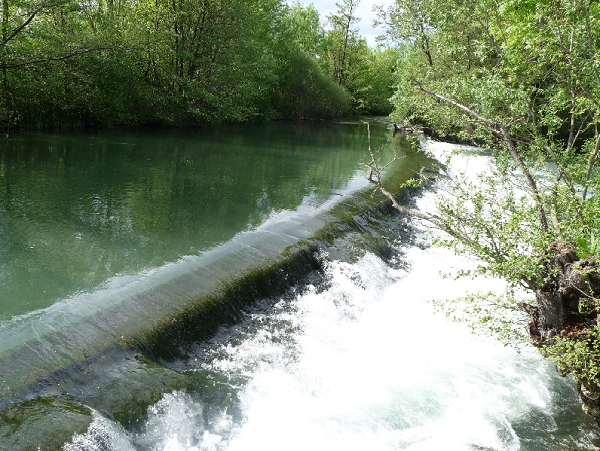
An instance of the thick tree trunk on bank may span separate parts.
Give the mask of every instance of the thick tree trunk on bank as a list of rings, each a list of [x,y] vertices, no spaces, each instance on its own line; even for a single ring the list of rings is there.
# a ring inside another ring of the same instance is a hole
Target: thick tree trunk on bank
[[[542,285],[535,290],[537,308],[533,311],[530,329],[532,339],[542,344],[548,339],[557,335],[575,338],[580,335],[587,334],[596,324],[598,316],[594,299],[600,297],[600,274],[594,258],[580,259],[574,251],[571,245],[562,240],[556,240],[550,245],[548,255],[545,262],[545,272],[548,276]]]
[[[593,257],[580,259],[570,244],[562,240],[556,240],[550,245],[545,263],[545,273],[549,275],[541,287],[535,290],[537,307],[530,310],[531,318],[529,329],[531,339],[542,348],[551,344],[556,336],[579,340],[588,340],[594,327],[600,324],[599,308],[600,286],[600,268]],[[593,417],[600,426],[600,387],[585,380],[578,380],[578,391],[584,411]],[[569,371],[569,367],[558,369],[563,373]],[[595,355],[590,351],[590,356]]]

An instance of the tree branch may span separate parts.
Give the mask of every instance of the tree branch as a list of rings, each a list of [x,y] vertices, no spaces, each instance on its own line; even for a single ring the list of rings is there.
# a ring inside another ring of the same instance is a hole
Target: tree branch
[[[586,180],[582,195],[582,200],[585,201],[587,194],[589,181],[591,177],[592,170],[598,158],[600,151],[600,134],[597,134],[597,138],[596,143],[594,150],[590,156],[588,163],[588,167],[586,175]]]
[[[37,15],[38,11],[37,10],[30,14],[30,15],[22,24],[15,29],[12,33],[2,40],[1,45],[5,45],[17,35],[26,27],[32,22],[36,15]]]
[[[62,61],[89,53],[97,51],[106,50],[116,50],[112,47],[108,46],[98,46],[100,47],[88,48],[77,48],[72,50],[68,53],[62,55],[56,56],[51,56],[19,62],[15,62],[7,63],[0,65],[0,70],[20,68],[44,63],[52,61]]]
[[[5,45],[13,39],[27,27],[35,18],[39,13],[47,9],[58,6],[63,2],[61,0],[53,1],[55,0],[50,0],[44,3],[44,1],[37,5],[33,10],[34,11],[29,12],[27,18],[9,34],[7,32],[5,36],[2,36],[2,40],[0,41],[0,45]]]
[[[427,221],[441,228],[442,228],[439,223],[440,218],[434,215],[430,215],[413,209],[408,208],[398,203],[395,197],[390,192],[386,190],[382,183],[382,170],[377,163],[371,146],[370,125],[368,122],[363,122],[367,125],[368,137],[368,151],[372,160],[365,165],[369,168],[367,177],[368,181],[376,186],[376,189],[386,196],[391,201],[394,208],[402,213]]]
[[[459,109],[483,123],[491,127],[493,131],[501,136],[511,156],[520,169],[532,194],[537,210],[540,226],[543,231],[548,231],[548,223],[540,194],[535,181],[532,175],[521,156],[517,150],[513,139],[510,134],[507,127],[499,122],[488,119],[475,111],[455,101],[423,87],[419,81],[412,79],[418,90],[453,106]]]
[[[378,165],[371,147],[370,127],[368,122],[362,122],[367,125],[368,135],[368,150],[371,160],[366,166],[368,167],[367,180],[376,186],[375,191],[379,191],[389,199],[396,210],[409,216],[426,221],[441,231],[447,234],[472,251],[475,255],[484,256],[500,264],[508,261],[507,253],[503,252],[499,244],[496,240],[493,232],[481,218],[472,215],[454,216],[455,221],[448,220],[435,214],[430,214],[401,205],[391,193],[384,188],[382,181],[382,175],[383,169]],[[485,244],[481,243],[478,238],[472,238],[467,230],[462,227],[476,222],[485,232]],[[519,279],[523,287],[533,289],[537,286],[533,280],[522,275]]]

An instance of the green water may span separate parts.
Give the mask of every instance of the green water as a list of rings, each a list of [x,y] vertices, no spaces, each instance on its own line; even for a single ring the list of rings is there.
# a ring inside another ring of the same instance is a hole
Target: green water
[[[240,232],[257,226],[272,214],[284,210],[293,210],[306,203],[317,205],[348,184],[367,161],[367,128],[359,121],[343,123],[277,123],[211,127],[197,130],[109,131],[67,133],[19,133],[0,148],[0,321],[47,307],[60,300],[94,288],[115,276],[135,274],[176,260],[182,256],[198,254],[228,240]],[[372,122],[371,127],[373,148],[392,138],[385,123]]]

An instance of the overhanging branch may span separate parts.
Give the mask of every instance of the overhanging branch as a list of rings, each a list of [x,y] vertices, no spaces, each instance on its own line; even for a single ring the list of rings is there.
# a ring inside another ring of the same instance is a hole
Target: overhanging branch
[[[492,231],[485,222],[476,216],[470,215],[454,216],[450,218],[445,218],[445,212],[440,215],[428,213],[399,204],[395,197],[383,186],[382,177],[383,168],[380,167],[376,160],[371,146],[370,127],[368,122],[363,122],[367,125],[368,133],[368,151],[371,158],[370,162],[366,164],[368,171],[367,178],[369,182],[375,185],[375,191],[379,191],[391,201],[393,207],[398,211],[411,217],[427,222],[439,230],[447,234],[480,257],[484,257],[485,261],[493,261],[498,264],[502,264],[508,261],[508,254],[502,250]],[[481,237],[471,235],[468,227],[475,223],[486,232],[485,243],[481,243]],[[533,289],[537,286],[534,280],[522,275],[519,280],[523,287]]]
[[[540,193],[534,178],[516,148],[514,140],[508,131],[508,127],[498,122],[485,117],[477,112],[451,99],[429,90],[423,87],[419,81],[412,79],[418,90],[443,102],[451,105],[461,110],[470,116],[487,125],[496,133],[500,135],[505,144],[507,149],[523,175],[533,197],[535,203],[541,229],[545,232],[548,231],[548,224]]]

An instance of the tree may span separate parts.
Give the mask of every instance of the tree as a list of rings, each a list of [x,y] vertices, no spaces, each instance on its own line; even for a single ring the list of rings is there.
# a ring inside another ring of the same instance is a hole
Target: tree
[[[453,238],[441,242],[459,252],[471,252],[483,262],[475,272],[505,278],[513,288],[525,288],[533,298],[527,302],[510,298],[512,307],[529,313],[528,335],[558,366],[561,372],[572,372],[577,379],[583,406],[600,421],[600,346],[599,335],[600,285],[599,259],[600,201],[597,195],[600,179],[596,164],[600,150],[600,100],[598,5],[588,0],[539,2],[488,0],[482,2],[429,0],[420,3],[417,15],[412,2],[400,0],[387,15],[388,35],[404,38],[399,69],[394,118],[486,144],[493,152],[496,172],[481,176],[478,183],[458,178],[450,188],[450,195],[440,197],[435,213],[414,211],[396,204],[397,209],[434,224]],[[371,181],[389,196],[381,184],[380,169],[373,158]],[[480,318],[488,324],[494,324],[494,315],[486,314]],[[475,311],[481,312],[486,296],[480,296]],[[510,334],[514,328],[509,320],[501,330]],[[409,28],[418,33],[411,38]]]
[[[47,1],[6,1],[4,19],[3,57],[0,65],[3,75],[4,94],[0,102],[0,107],[9,111],[12,122],[20,126],[35,127],[75,125],[92,125],[96,123],[130,123],[129,101],[135,91],[130,88],[138,85],[129,47],[123,44],[131,37],[131,23],[127,20],[132,9],[131,3],[118,1],[104,2],[73,2],[69,0]]]
[[[0,45],[0,122],[27,127],[78,127],[144,124],[194,125],[215,122],[236,122],[299,115],[303,117],[332,117],[348,111],[349,90],[355,106],[363,111],[371,111],[374,105],[385,104],[377,97],[385,94],[380,85],[389,83],[377,76],[377,83],[368,81],[371,56],[365,43],[354,28],[356,0],[348,0],[339,5],[339,15],[331,16],[335,27],[325,36],[315,7],[289,6],[279,0],[141,0],[133,2],[122,0],[3,0]],[[328,79],[337,81],[337,88]]]
[[[70,39],[64,40],[53,40],[46,37],[45,29],[52,26],[55,19],[61,16],[61,26],[65,26],[78,6],[68,0],[21,0],[17,1],[3,0],[2,5],[2,34],[0,42],[0,69],[2,76],[2,98],[0,102],[0,108],[4,109],[7,131],[15,113],[15,85],[20,77],[13,75],[24,71],[32,66],[53,61],[63,61],[73,57],[93,51],[101,47],[92,38],[74,45]],[[47,45],[49,41],[53,41],[51,45]]]
[[[394,74],[397,60],[397,51],[392,48],[383,48],[379,46],[375,48],[369,48],[363,40],[356,50],[356,63],[348,69],[347,82],[347,88],[352,97],[353,110],[357,113],[375,115],[381,114],[386,115],[392,111],[392,105],[390,101],[394,93],[393,87],[396,83]]]
[[[274,108],[283,118],[297,118],[308,119],[340,117],[349,110],[350,99],[348,93],[332,80],[322,73],[316,61],[297,47],[291,46],[286,53],[285,67],[280,68],[280,79],[273,95]]]
[[[200,2],[151,0],[128,2],[117,0],[103,2],[59,0],[13,2],[8,0],[4,3],[3,42],[0,65],[4,95],[0,102],[3,118],[10,113],[24,126],[77,126],[152,123],[188,124],[221,121],[241,121],[270,115],[268,96],[277,80],[277,66],[272,53],[274,23],[281,10],[279,0],[263,0],[227,2],[209,0]]]
[[[300,3],[296,2],[289,6],[285,6],[280,28],[283,39],[287,42],[296,44],[303,51],[314,58],[318,56],[325,33],[320,23],[320,19],[319,14],[312,4],[304,8]]]
[[[290,6],[284,6],[276,19],[273,30],[273,42],[270,47],[276,64],[277,82],[273,85],[269,94],[274,117],[313,119],[339,117],[349,110],[349,97],[347,92],[322,71],[318,63],[319,56],[323,43],[324,32],[321,26],[318,13],[312,5],[304,7],[297,3]]]
[[[430,47],[431,34],[433,33],[432,21],[430,17],[432,10],[430,0],[405,0],[407,1],[398,2],[387,10],[381,6],[376,6],[379,18],[378,24],[386,26],[387,34],[380,39],[396,42],[412,42],[417,44],[427,58],[429,65],[433,67],[433,60]]]
[[[350,94],[352,112],[360,114],[389,114],[391,107],[389,100],[393,93],[392,86],[394,82],[392,75],[394,71],[396,58],[393,49],[384,50],[380,47],[373,49],[369,47],[365,39],[360,36],[356,24],[360,20],[355,14],[359,2],[355,0],[346,0],[342,3],[336,3],[338,9],[336,14],[332,14],[327,17],[330,28],[321,40],[318,61],[322,70],[326,74]]]
[[[343,0],[343,3],[336,3],[338,13],[329,15],[327,18],[331,28],[326,34],[325,43],[326,54],[324,60],[327,68],[326,72],[341,86],[346,86],[348,69],[352,66],[354,57],[353,51],[360,41],[358,31],[355,26],[359,19],[354,15],[360,0]]]
[[[208,0],[200,1],[179,0],[175,1],[158,0],[148,2],[141,11],[144,18],[148,49],[143,60],[144,74],[148,83],[166,93],[178,103],[181,110],[181,116],[173,119],[178,123],[185,122],[243,121],[261,116],[260,105],[265,94],[275,81],[275,64],[269,51],[273,18],[278,14],[279,2],[272,0],[239,1],[229,2]]]

